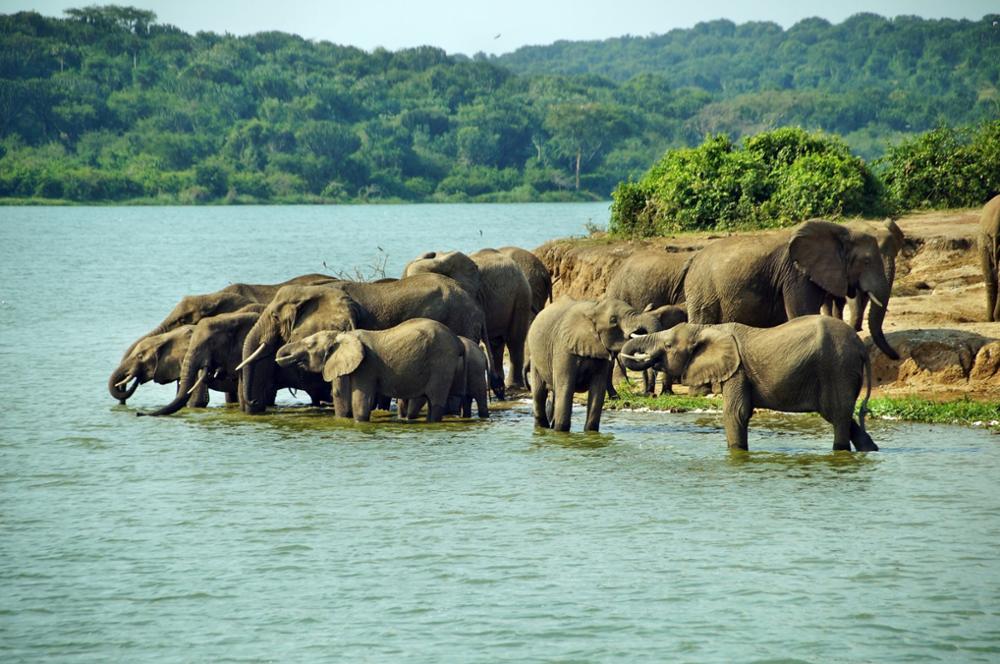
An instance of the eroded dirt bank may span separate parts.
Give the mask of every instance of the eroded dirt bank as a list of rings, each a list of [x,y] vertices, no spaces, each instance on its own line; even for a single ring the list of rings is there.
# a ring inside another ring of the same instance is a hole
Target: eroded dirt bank
[[[985,293],[975,245],[980,209],[911,214],[896,221],[907,237],[897,263],[897,275],[884,328],[890,343],[900,352],[901,360],[892,361],[876,349],[871,351],[877,393],[891,396],[918,395],[926,398],[946,400],[967,396],[979,400],[1000,400],[1000,323],[984,323]],[[554,277],[554,296],[597,297],[604,293],[610,277],[623,259],[640,249],[655,248],[678,252],[696,251],[709,242],[729,234],[688,234],[642,241],[615,241],[603,236],[553,241],[534,249]]]

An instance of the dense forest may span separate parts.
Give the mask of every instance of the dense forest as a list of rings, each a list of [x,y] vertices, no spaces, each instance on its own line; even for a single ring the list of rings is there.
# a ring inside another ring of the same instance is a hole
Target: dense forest
[[[668,149],[696,146],[709,134],[724,133],[733,139],[786,125],[840,133],[853,153],[871,159],[906,137],[941,126],[972,124],[1000,116],[1000,15],[966,22],[859,14],[838,25],[810,18],[784,30],[775,24],[716,21],[659,35],[525,48],[501,57],[449,55],[434,47],[372,52],[277,32],[240,36],[185,32],[157,21],[152,12],[114,5],[67,10],[65,19],[29,12],[0,15],[0,198],[84,201],[142,200],[155,202],[564,200],[607,197],[619,182],[640,178]]]

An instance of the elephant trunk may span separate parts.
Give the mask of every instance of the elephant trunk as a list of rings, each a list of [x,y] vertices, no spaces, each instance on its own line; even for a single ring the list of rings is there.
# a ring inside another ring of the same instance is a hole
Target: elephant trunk
[[[125,404],[127,400],[134,394],[139,382],[138,377],[132,374],[123,364],[118,367],[111,375],[108,381],[108,389],[111,396],[121,404]],[[130,382],[132,384],[122,384]]]
[[[242,371],[243,410],[249,414],[260,414],[266,410],[268,399],[268,392],[272,385],[276,366],[274,359],[276,348],[275,340],[280,341],[274,323],[269,324],[269,319],[262,316],[247,335],[244,342],[243,355],[245,365],[239,370]]]
[[[191,393],[194,388],[204,383],[208,369],[207,364],[203,359],[193,357],[192,349],[189,349],[182,362],[178,387],[175,397],[170,403],[157,410],[145,414],[152,416],[164,416],[174,414],[186,405],[191,400]]]
[[[629,370],[645,370],[658,362],[662,353],[657,342],[659,337],[656,333],[635,337],[626,342],[617,356]]]
[[[890,346],[884,335],[882,327],[887,311],[887,305],[889,298],[889,290],[887,282],[885,287],[874,290],[868,292],[870,303],[868,319],[870,335],[874,344],[892,360],[898,360],[900,357],[897,351]]]

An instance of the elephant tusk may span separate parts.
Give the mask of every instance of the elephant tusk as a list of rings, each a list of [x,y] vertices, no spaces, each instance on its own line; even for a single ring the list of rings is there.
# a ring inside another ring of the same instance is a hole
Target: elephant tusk
[[[203,383],[206,376],[206,371],[203,369],[199,371],[199,375],[198,379],[194,385],[188,390],[186,394],[190,395],[196,391],[201,385]]]
[[[887,309],[887,306],[882,302],[874,295],[868,292],[869,299],[882,309]]]
[[[643,353],[638,353],[634,355],[630,355],[625,353],[619,353],[619,357],[635,361],[644,361],[650,359],[650,355]]]
[[[117,388],[122,388],[126,386],[134,377],[130,374],[126,378],[119,382],[115,384],[116,389]]]
[[[266,345],[265,343],[261,343],[259,347],[248,357],[243,360],[235,369],[235,371],[239,371],[247,365],[253,362],[262,354],[264,350]]]
[[[634,332],[630,334],[630,338],[633,339],[640,338],[646,336],[646,334],[642,334],[634,333]]]

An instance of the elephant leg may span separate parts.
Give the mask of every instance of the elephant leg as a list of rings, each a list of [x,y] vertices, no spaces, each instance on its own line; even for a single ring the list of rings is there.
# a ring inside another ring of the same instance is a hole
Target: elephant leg
[[[507,346],[510,359],[510,372],[506,379],[506,386],[524,389],[523,377],[524,371],[524,351],[525,339],[523,338],[510,340]]]
[[[493,338],[490,343],[490,348],[493,358],[493,365],[497,374],[497,381],[500,386],[505,386],[505,381],[504,366],[503,366],[505,342],[503,338]]]
[[[596,371],[591,379],[588,391],[587,410],[587,418],[584,430],[597,432],[599,429],[606,389],[603,389],[611,374],[611,366],[609,363],[603,371]]]
[[[431,423],[440,422],[443,418],[445,410],[445,406],[439,403],[438,404],[430,403],[428,406],[427,422]]]
[[[420,412],[423,408],[427,401],[426,397],[419,397],[407,400],[405,412],[406,419],[411,420],[417,419]]]
[[[372,401],[370,392],[358,387],[353,387],[351,394],[351,402],[354,420],[358,422],[366,422],[370,421],[371,405]]]
[[[225,393],[225,402],[227,405],[231,404],[235,404],[239,403],[239,396],[237,390],[227,390]]]
[[[656,372],[652,369],[647,369],[643,371],[644,393],[648,395],[654,395],[656,386]]]
[[[484,419],[489,418],[489,413],[487,396],[485,391],[481,394],[476,396],[475,399],[477,406],[477,414],[480,419]],[[471,409],[471,398],[470,400],[470,411]],[[469,416],[471,417],[471,412]]]
[[[539,375],[532,368],[532,374],[530,380],[532,394],[534,418],[536,427],[545,428],[550,428],[550,420],[547,414],[547,409],[546,404],[549,392],[548,387]]]
[[[209,390],[203,381],[192,394],[188,400],[187,407],[204,408],[209,404]]]
[[[473,399],[470,395],[466,395],[461,398],[461,402],[460,409],[459,413],[462,418],[472,418],[472,403]]]
[[[732,449],[748,450],[748,425],[753,412],[749,387],[746,383],[746,379],[739,370],[733,377],[725,382],[722,387],[724,405],[723,410],[723,419],[728,447]]]
[[[618,399],[619,395],[614,385],[613,376],[610,372],[606,379],[605,390],[608,398],[613,399]]]
[[[576,363],[571,363],[571,370],[567,376],[561,376],[562,380],[556,377],[556,383],[553,387],[553,428],[557,431],[568,432],[570,427],[573,398],[573,389],[576,376]],[[602,376],[602,387],[606,386],[607,380],[606,376]]]
[[[862,330],[864,314],[869,302],[869,297],[867,293],[859,292],[858,295],[850,300],[850,317],[849,322],[857,332]]]
[[[991,273],[986,283],[988,307],[988,318],[990,322],[1000,321],[1000,297],[998,297],[998,279],[1000,279],[1000,262],[996,262],[991,268]]]
[[[850,425],[850,437],[851,441],[854,445],[855,450],[860,451],[878,451],[879,449],[877,445],[866,431],[862,429],[858,423],[852,418]]]
[[[849,417],[848,419],[841,418],[833,422],[834,432],[834,437],[833,450],[838,451],[851,451],[851,427],[852,421]]]
[[[672,385],[673,381],[669,374],[663,372],[662,385],[660,392],[660,396],[661,395],[673,394]],[[654,377],[656,376],[657,372],[653,372]]]
[[[346,376],[336,379],[333,383],[331,396],[333,401],[336,417],[351,418],[352,412],[350,394],[351,388],[349,380]]]

